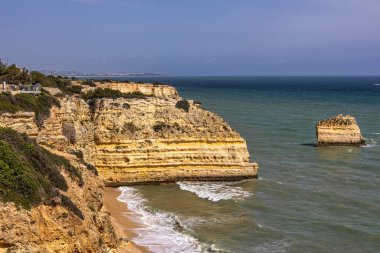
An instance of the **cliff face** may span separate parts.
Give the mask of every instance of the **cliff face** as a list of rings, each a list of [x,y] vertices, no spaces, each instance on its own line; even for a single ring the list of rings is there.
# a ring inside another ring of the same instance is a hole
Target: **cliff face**
[[[324,120],[319,121],[316,126],[317,140],[317,146],[334,145],[360,145],[365,144],[365,140],[361,133],[359,126],[358,126],[354,117],[348,115],[346,116],[339,115],[332,118]]]
[[[223,119],[212,113],[201,108],[198,103],[182,101],[175,89],[169,86],[157,86],[150,84],[131,84],[111,83],[109,84],[97,84],[102,88],[106,87],[120,90],[124,92],[140,92],[149,96],[144,99],[97,99],[88,104],[83,99],[72,97],[60,98],[61,108],[53,107],[50,117],[44,121],[44,125],[37,135],[37,141],[42,145],[66,152],[77,151],[82,151],[85,160],[95,165],[106,184],[112,186],[152,182],[162,182],[182,180],[233,180],[257,177],[257,163],[250,163],[246,143]]]
[[[94,116],[96,152],[95,165],[108,185],[121,185],[127,183],[133,183],[156,182],[186,180],[228,180],[248,178],[256,176],[257,172],[257,165],[250,163],[246,142],[219,117],[212,113],[202,109],[190,100],[188,112],[175,106],[178,100],[167,100],[156,98],[148,98],[144,100],[133,100],[126,101],[122,99],[114,100],[105,99],[99,102]]]
[[[28,136],[33,137],[37,137],[39,131],[38,127],[35,122],[34,117],[35,117],[34,112],[19,112],[14,114],[8,113],[6,113],[0,114],[0,127],[8,127],[20,132],[26,133]]]

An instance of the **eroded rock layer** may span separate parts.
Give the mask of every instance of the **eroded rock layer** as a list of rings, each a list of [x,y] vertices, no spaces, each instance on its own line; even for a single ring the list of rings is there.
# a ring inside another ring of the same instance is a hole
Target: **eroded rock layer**
[[[336,145],[361,145],[365,144],[365,140],[361,133],[360,129],[354,117],[349,115],[345,116],[340,115],[324,120],[319,121],[316,126],[317,140],[317,146]]]
[[[167,85],[162,85],[164,84],[157,85],[149,83],[135,83],[131,82],[127,83],[121,82],[95,82],[96,87],[87,87],[82,90],[85,92],[99,88],[106,88],[120,91],[124,93],[134,93],[138,92],[148,96],[153,96],[159,98],[171,98],[175,99],[179,98],[178,92],[174,87]]]
[[[251,163],[245,140],[237,133],[221,118],[215,114],[201,108],[198,102],[181,100],[175,88],[165,85],[112,83],[101,86],[120,90],[124,92],[140,92],[148,96],[143,99],[127,99],[123,98],[115,99],[98,99],[87,102],[80,98],[74,97],[66,97],[60,98],[61,108],[53,107],[49,118],[45,120],[43,126],[38,132],[37,139],[39,144],[66,152],[70,152],[82,155],[85,161],[95,165],[107,185],[113,186],[153,182],[166,182],[182,180],[233,180],[257,177],[257,163]]]

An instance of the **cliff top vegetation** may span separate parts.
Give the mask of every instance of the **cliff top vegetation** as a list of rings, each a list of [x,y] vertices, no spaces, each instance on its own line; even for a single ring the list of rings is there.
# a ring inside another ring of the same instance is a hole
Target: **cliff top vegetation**
[[[133,98],[144,99],[148,96],[140,92],[126,93],[124,93],[118,90],[115,90],[107,88],[97,88],[95,89],[87,92],[87,93],[81,95],[84,100],[88,100],[98,98],[113,98],[111,99],[122,98],[131,99]]]
[[[340,114],[336,116],[328,119],[322,120],[319,121],[317,125],[318,126],[345,126],[357,124],[355,118],[349,115],[345,116],[344,116],[341,114]]]
[[[26,111],[35,112],[35,118],[36,124],[40,127],[42,126],[43,122],[50,114],[50,108],[53,106],[60,106],[58,99],[54,97],[49,94],[44,92],[35,96],[30,94],[25,94],[25,93],[13,95],[8,92],[0,93],[0,113],[4,113],[6,112],[11,113],[15,113],[19,111]]]

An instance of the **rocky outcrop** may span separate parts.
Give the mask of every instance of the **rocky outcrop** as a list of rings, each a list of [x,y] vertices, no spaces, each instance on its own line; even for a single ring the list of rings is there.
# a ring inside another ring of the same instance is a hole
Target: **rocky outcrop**
[[[123,98],[115,99],[98,99],[87,102],[77,97],[66,97],[60,98],[61,107],[52,107],[49,119],[45,120],[43,126],[36,137],[39,144],[66,152],[78,152],[82,154],[85,161],[95,165],[106,185],[113,186],[154,182],[170,182],[180,180],[235,180],[257,177],[258,164],[251,163],[245,140],[236,132],[221,118],[215,114],[201,108],[198,102],[182,100],[173,87],[148,84],[105,83],[98,86],[118,89],[124,92],[140,92],[148,96],[144,99],[139,98],[127,99]]]
[[[337,145],[357,145],[359,146],[365,144],[365,140],[361,133],[360,129],[356,122],[355,118],[349,115],[346,116],[340,115],[331,118],[319,121],[316,126],[317,142],[316,146]]]
[[[18,112],[13,114],[9,113],[6,113],[0,114],[0,127],[8,127],[20,132],[22,132],[28,134],[28,136],[33,137],[37,137],[39,132],[38,126],[37,125],[35,121],[35,116],[34,112]]]
[[[213,113],[202,109],[190,100],[188,111],[177,107],[178,100],[165,100],[157,98],[148,98],[143,100],[132,99],[127,101],[123,99],[112,100],[106,99],[99,101],[94,114],[96,153],[94,163],[107,185],[117,186],[129,183],[162,182],[184,180],[229,180],[251,178],[257,176],[257,164],[250,163],[245,140],[237,133],[231,129],[223,119]]]

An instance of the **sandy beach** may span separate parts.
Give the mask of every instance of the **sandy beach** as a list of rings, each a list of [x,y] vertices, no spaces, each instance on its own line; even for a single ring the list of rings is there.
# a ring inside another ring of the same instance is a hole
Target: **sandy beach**
[[[112,188],[106,187],[104,191],[104,204],[109,212],[110,212],[111,218],[112,223],[115,229],[115,231],[119,238],[125,237],[129,240],[128,246],[124,249],[120,250],[121,252],[140,253],[149,253],[150,251],[144,247],[138,246],[133,243],[133,239],[137,234],[133,232],[137,228],[139,228],[139,224],[133,221],[130,216],[133,214],[128,208],[126,204],[117,200],[117,197],[121,194],[116,188]]]

